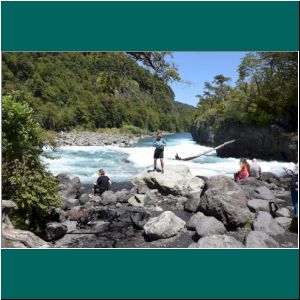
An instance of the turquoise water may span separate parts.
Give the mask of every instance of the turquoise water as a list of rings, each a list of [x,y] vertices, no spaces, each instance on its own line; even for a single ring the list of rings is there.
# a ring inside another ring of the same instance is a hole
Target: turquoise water
[[[114,146],[63,146],[56,153],[49,149],[45,149],[45,154],[56,159],[41,158],[55,176],[60,173],[69,173],[74,174],[80,177],[82,183],[91,183],[95,181],[97,177],[97,170],[104,168],[108,176],[115,182],[122,182],[129,181],[138,173],[146,169],[152,168],[153,160],[152,136],[139,141],[133,148],[122,148]],[[165,164],[186,164],[194,175],[210,176],[220,174],[231,176],[238,169],[238,159],[234,158],[221,158],[217,156],[215,152],[198,158],[192,161],[186,162],[172,160],[177,152],[182,158],[194,155],[200,153],[208,148],[195,143],[189,133],[179,133],[163,137],[167,143],[165,150]],[[292,168],[292,163],[283,163],[274,161],[270,162],[260,161],[263,171],[270,171],[278,174],[282,173],[283,167]]]

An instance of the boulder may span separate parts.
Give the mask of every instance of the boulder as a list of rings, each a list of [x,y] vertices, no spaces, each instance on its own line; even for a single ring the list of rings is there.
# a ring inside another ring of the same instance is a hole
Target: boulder
[[[274,219],[275,221],[276,222],[282,227],[286,230],[288,230],[290,227],[292,220],[292,218],[286,217],[278,217]]]
[[[142,194],[135,194],[135,195],[128,199],[128,203],[133,206],[138,207],[142,207],[146,204],[147,196]]]
[[[59,192],[63,198],[73,198],[77,199],[80,197],[81,183],[79,177],[71,174],[60,174],[56,176],[58,178],[59,182]]]
[[[60,223],[55,222],[51,222],[46,224],[45,235],[45,239],[48,241],[52,241],[57,240],[63,237],[67,232],[68,227]]]
[[[201,238],[197,243],[193,243],[188,247],[191,248],[244,248],[244,245],[233,237],[226,235],[211,235]]]
[[[148,190],[146,193],[147,199],[147,203],[150,204],[155,204],[158,200],[158,198],[159,194],[157,189],[152,189],[154,190]]]
[[[66,200],[64,206],[64,208],[69,210],[70,209],[74,207],[79,205],[79,199],[71,198],[70,198]]]
[[[276,174],[269,172],[262,172],[261,176],[261,180],[267,182],[271,183],[273,179],[274,180],[279,180],[279,178]]]
[[[187,223],[187,229],[191,230],[195,230],[197,225],[199,222],[201,218],[205,217],[205,215],[201,212],[197,212],[196,214],[192,215],[192,216],[188,222]]]
[[[130,219],[134,227],[141,229],[142,229],[147,222],[148,222],[151,217],[152,216],[150,212],[143,210],[139,210],[137,211],[132,211],[130,214]]]
[[[49,218],[49,220],[56,222],[63,222],[67,219],[68,215],[63,209],[59,208],[53,208],[50,213]]]
[[[269,202],[265,200],[259,199],[251,199],[253,200],[249,200],[247,204],[249,208],[252,212],[262,211],[266,211],[269,212],[270,210],[269,206]]]
[[[275,199],[274,195],[271,190],[264,186],[262,186],[254,189],[251,194],[251,197],[257,199],[262,199],[270,201]]]
[[[138,185],[147,185],[151,189],[158,189],[158,191],[164,195],[172,194],[175,195],[184,195],[188,192],[196,191],[201,192],[204,186],[204,182],[201,178],[193,177],[188,167],[184,165],[170,165],[165,168],[165,172],[163,174],[158,172],[148,172],[146,171],[142,173],[137,175],[134,179],[134,183]]]
[[[88,210],[86,207],[80,206],[76,206],[72,208],[69,212],[69,220],[74,221],[76,221],[85,214]]]
[[[222,223],[213,217],[201,217],[196,226],[196,230],[197,234],[201,237],[212,235],[224,234],[226,231],[226,229]]]
[[[247,236],[245,240],[245,244],[247,248],[277,248],[280,246],[279,245],[272,237],[265,233],[260,231],[251,231]]]
[[[117,196],[113,191],[109,190],[110,191],[106,191],[101,195],[101,199],[100,203],[105,206],[106,205],[113,205],[117,203]]]
[[[247,204],[246,197],[239,190],[226,193],[214,188],[209,188],[201,198],[200,205],[200,211],[204,212],[206,215],[214,217],[220,221],[226,226],[231,228],[235,228],[240,227],[247,223],[251,218],[251,214],[246,204]]]
[[[283,200],[287,202],[291,201],[291,192],[289,191],[276,191],[276,193],[274,194],[277,199],[279,199]]]
[[[255,231],[261,231],[270,235],[273,236],[284,234],[285,231],[284,230],[272,217],[270,213],[260,211],[262,212],[259,212],[254,222],[253,226]]]
[[[83,205],[89,201],[90,201],[91,198],[90,198],[88,193],[85,193],[81,195],[79,199],[80,206],[81,205]]]
[[[6,228],[2,228],[2,247],[9,248],[7,247],[18,248],[48,248],[49,244],[33,233],[29,231],[19,230],[20,229]]]
[[[288,208],[284,207],[283,207],[279,209],[276,213],[277,216],[281,217],[285,217],[290,218],[291,216],[290,210]]]
[[[115,195],[117,198],[117,202],[124,203],[126,203],[129,197],[130,193],[128,190],[124,189],[121,190],[116,192]]]
[[[174,213],[170,211],[166,211],[162,213],[157,217],[151,218],[144,226],[145,235],[149,238],[155,240],[155,239],[168,238],[176,235],[180,230],[184,228],[185,224],[185,222],[174,214]]]
[[[200,197],[201,193],[199,192],[195,192],[191,193],[184,204],[184,208],[188,211],[192,212],[196,212],[198,210],[200,202]]]

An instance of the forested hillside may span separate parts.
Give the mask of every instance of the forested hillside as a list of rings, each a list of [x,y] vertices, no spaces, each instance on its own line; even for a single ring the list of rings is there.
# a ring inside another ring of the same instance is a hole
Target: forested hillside
[[[171,80],[180,80],[175,68],[164,60],[164,53],[117,53],[109,52],[107,53],[3,53],[3,95],[14,94],[14,98],[27,103],[33,108],[37,119],[45,129],[59,130],[70,130],[74,128],[94,129],[101,128],[119,128],[125,125],[131,125],[152,131],[159,129],[170,131],[187,131],[192,123],[194,107],[175,102],[173,93],[168,84]]]
[[[215,126],[226,120],[250,125],[268,125],[275,124],[289,131],[297,130],[298,118],[297,119],[298,97],[298,54],[295,52],[259,52],[246,54],[237,70],[239,76],[236,84],[232,83],[230,79],[222,74],[216,75],[212,82],[205,82],[205,90],[203,94],[198,95],[199,99],[196,121],[202,122],[208,121]]]

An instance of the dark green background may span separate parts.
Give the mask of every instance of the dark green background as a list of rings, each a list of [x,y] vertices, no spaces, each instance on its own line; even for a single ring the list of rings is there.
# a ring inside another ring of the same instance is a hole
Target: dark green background
[[[185,51],[226,50],[238,51],[265,50],[298,51],[299,46],[298,31],[298,2],[126,2],[2,2],[2,51],[70,51],[129,50],[178,50]],[[298,298],[299,292],[299,258],[297,249],[271,250],[76,250],[7,250],[1,250],[2,266],[2,298],[255,298]]]

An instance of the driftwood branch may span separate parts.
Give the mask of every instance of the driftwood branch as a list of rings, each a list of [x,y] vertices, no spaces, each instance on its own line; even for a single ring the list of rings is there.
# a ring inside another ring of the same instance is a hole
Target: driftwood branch
[[[231,140],[229,141],[228,141],[214,148],[212,148],[208,150],[206,150],[203,152],[193,156],[185,158],[180,158],[176,160],[179,160],[188,161],[196,158],[207,154],[211,152],[221,148],[225,146],[234,142],[235,142],[235,140]]]

